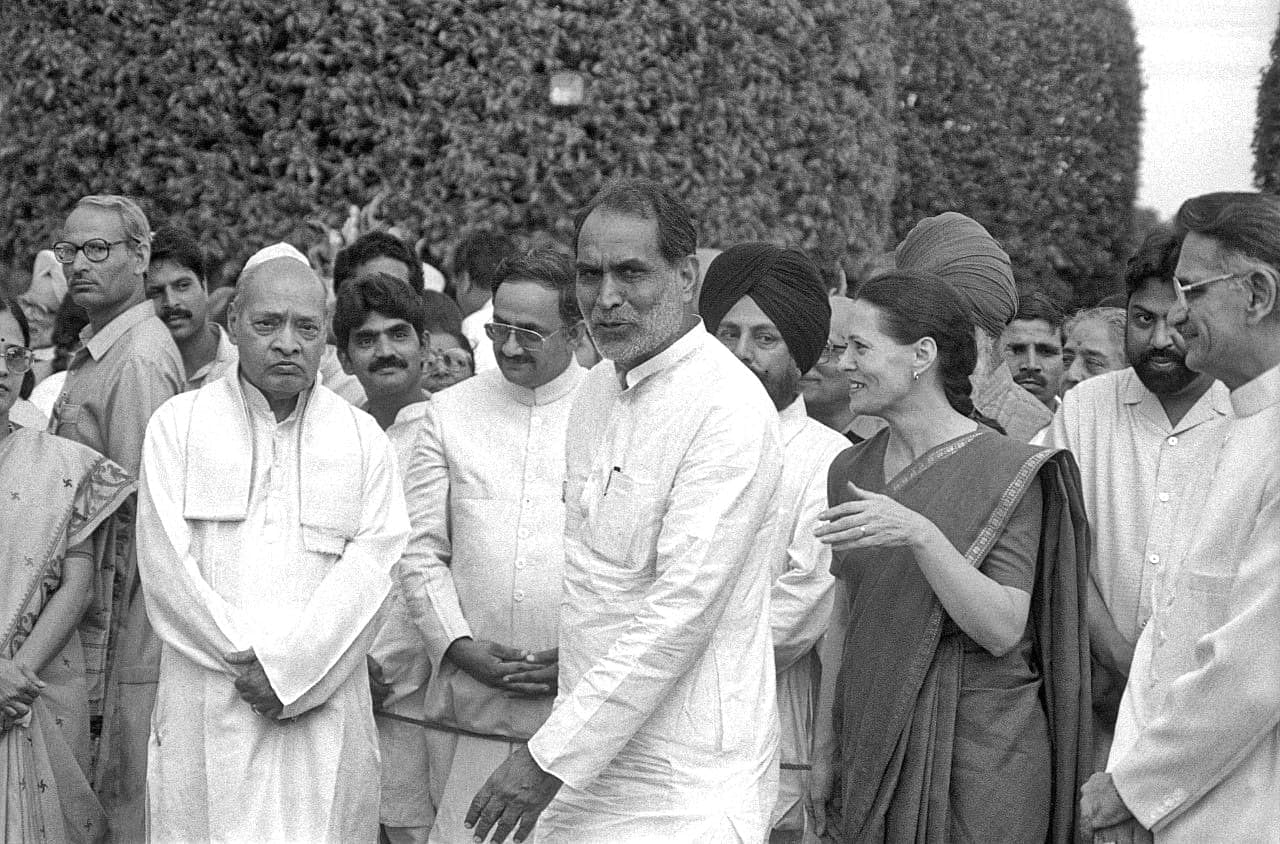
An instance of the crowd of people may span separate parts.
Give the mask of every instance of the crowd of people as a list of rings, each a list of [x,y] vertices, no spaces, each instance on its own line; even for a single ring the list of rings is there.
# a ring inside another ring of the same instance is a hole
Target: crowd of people
[[[388,232],[367,233],[338,255],[328,280],[286,242],[255,252],[226,296],[211,289],[204,248],[194,233],[152,225],[133,199],[101,195],[80,198],[35,264],[30,291],[0,308],[0,826],[5,841],[770,842],[1125,842],[1280,841],[1280,268],[1280,197],[1224,192],[1192,198],[1128,260],[1124,296],[1068,315],[1041,293],[1019,295],[1009,257],[979,222],[954,211],[920,221],[874,275],[848,286],[801,251],[761,242],[698,249],[694,216],[666,187],[647,180],[614,180],[577,215],[572,244],[523,249],[509,236],[482,230],[462,241],[444,293],[409,247]]]

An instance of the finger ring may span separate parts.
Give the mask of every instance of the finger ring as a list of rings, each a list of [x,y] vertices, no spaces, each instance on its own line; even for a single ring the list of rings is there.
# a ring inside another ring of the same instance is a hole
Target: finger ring
[[[865,526],[859,526],[860,533],[863,538],[867,535],[867,531]]]

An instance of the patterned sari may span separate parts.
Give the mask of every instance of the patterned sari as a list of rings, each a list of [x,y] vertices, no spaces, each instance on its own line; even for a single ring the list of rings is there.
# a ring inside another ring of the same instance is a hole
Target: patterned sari
[[[978,645],[951,621],[907,548],[836,552],[832,572],[847,585],[849,622],[837,678],[833,719],[840,752],[829,812],[840,842],[1073,841],[1077,791],[1088,771],[1089,651],[1083,613],[1088,537],[1075,464],[1067,453],[1033,448],[982,428],[931,449],[886,484],[883,463],[888,431],[841,453],[829,471],[829,498],[833,505],[849,499],[846,481],[889,496],[933,521],[971,565],[982,568],[1008,530],[1026,538],[1022,568],[1032,598],[1023,642],[1008,653],[996,657]],[[1042,495],[1036,506],[1022,508],[1023,498]]]
[[[62,438],[19,427],[0,442],[0,657],[12,660],[27,639],[62,580],[64,558],[69,550],[89,538],[108,520],[134,488],[134,481],[121,468],[89,449]],[[80,634],[73,632],[65,646],[38,675],[47,684],[23,719],[0,727],[0,838],[9,842],[97,841],[106,835],[105,816],[86,779],[90,760],[86,663]],[[96,595],[94,603],[100,605],[104,596]]]

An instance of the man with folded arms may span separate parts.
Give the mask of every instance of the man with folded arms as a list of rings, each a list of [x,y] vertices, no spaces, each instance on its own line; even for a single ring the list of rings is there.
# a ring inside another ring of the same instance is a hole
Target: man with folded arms
[[[391,445],[374,420],[315,382],[326,337],[324,286],[308,266],[291,256],[256,262],[241,278],[229,317],[229,331],[240,351],[239,371],[165,403],[147,428],[139,503],[139,563],[149,615],[163,647],[147,770],[148,834],[153,841],[373,841],[379,833],[378,745],[366,660],[391,583],[391,572],[407,541],[408,523]]]
[[[546,249],[503,261],[494,277],[492,321],[486,329],[498,365],[431,397],[409,467],[407,493],[415,533],[399,570],[413,614],[426,637],[433,670],[426,697],[426,716],[439,728],[427,730],[437,815],[431,842],[470,842],[472,834],[463,824],[471,800],[490,774],[537,731],[549,714],[557,686],[557,629],[564,568],[564,456],[568,415],[585,371],[575,361],[574,348],[582,329],[570,259]]]

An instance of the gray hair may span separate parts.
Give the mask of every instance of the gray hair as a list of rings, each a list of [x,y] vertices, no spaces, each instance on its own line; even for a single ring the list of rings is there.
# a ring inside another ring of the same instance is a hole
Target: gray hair
[[[117,214],[120,219],[126,238],[135,244],[150,246],[151,240],[151,229],[145,214],[137,203],[128,197],[117,195],[91,195],[81,198],[76,204],[75,208],[88,207],[111,211]]]
[[[1093,307],[1078,311],[1065,321],[1062,326],[1062,336],[1064,341],[1078,325],[1093,320],[1101,321],[1108,329],[1117,348],[1123,349],[1127,317],[1125,309],[1114,307]]]

